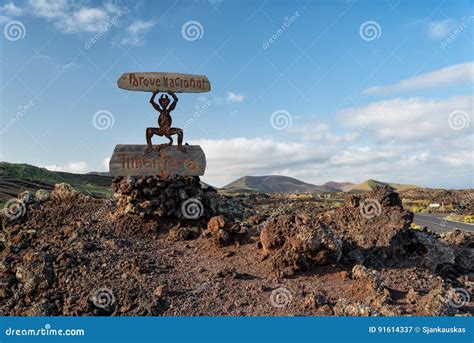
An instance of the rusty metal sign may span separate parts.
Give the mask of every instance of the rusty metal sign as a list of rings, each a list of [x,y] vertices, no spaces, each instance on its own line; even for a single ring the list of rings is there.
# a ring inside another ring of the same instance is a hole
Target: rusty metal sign
[[[158,112],[157,127],[148,127],[145,133],[147,145],[117,145],[109,164],[110,173],[115,176],[150,175],[203,175],[206,163],[204,153],[199,146],[189,146],[183,144],[184,133],[182,128],[172,126],[171,112],[175,110],[178,100],[175,92],[184,92],[193,93],[210,91],[210,84],[206,76],[200,75],[173,73],[149,72],[137,73],[124,73],[117,81],[119,88],[134,91],[148,91],[153,93],[149,101],[154,110]],[[168,142],[153,146],[152,139],[155,135],[168,138]],[[173,146],[173,136],[177,136],[177,146]]]
[[[117,80],[118,87],[122,89],[134,91],[143,91],[147,92],[159,90],[166,92],[185,93],[194,93],[209,92],[211,89],[210,83],[206,76],[202,75],[185,74],[177,73],[153,72],[136,72],[132,73],[125,73]]]
[[[144,154],[147,145],[117,145],[114,150],[113,154],[109,163],[109,170],[112,176],[134,176],[157,175],[164,177],[171,175],[180,175],[195,176],[204,175],[206,164],[206,159],[203,151],[200,146],[194,146],[188,145],[185,154],[180,151],[177,146],[171,146],[161,149],[159,152],[155,151]]]

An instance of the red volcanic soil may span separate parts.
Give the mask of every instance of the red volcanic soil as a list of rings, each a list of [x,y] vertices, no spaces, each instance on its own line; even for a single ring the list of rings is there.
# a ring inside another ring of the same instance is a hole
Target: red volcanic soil
[[[20,216],[14,219],[4,216],[0,244],[1,268],[0,310],[4,315],[292,315],[473,315],[473,303],[468,296],[473,292],[472,267],[473,236],[466,233],[453,232],[444,237],[408,228],[412,216],[402,208],[397,194],[390,191],[373,192],[358,198],[354,196],[338,207],[329,202],[288,200],[264,196],[215,196],[217,218],[212,219],[208,228],[208,217],[198,220],[158,217],[145,218],[118,210],[115,202],[91,198],[60,187],[48,200],[29,200]],[[360,209],[365,199],[375,199],[381,206],[379,215],[375,218]]]

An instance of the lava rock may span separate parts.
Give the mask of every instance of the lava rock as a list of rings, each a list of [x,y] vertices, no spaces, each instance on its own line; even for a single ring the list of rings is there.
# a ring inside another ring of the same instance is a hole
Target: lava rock
[[[215,216],[210,219],[207,226],[208,230],[212,233],[216,233],[225,226],[226,222],[225,221],[225,217],[222,215],[218,215],[220,216]]]
[[[329,214],[325,213],[318,217],[328,225],[345,241],[345,245],[349,250],[353,250],[354,246],[363,249],[370,249],[384,247],[389,247],[396,236],[401,232],[409,229],[413,219],[413,213],[403,209],[401,200],[396,192],[390,187],[379,187],[371,192],[359,195],[350,195],[346,200],[345,204]]]
[[[40,202],[44,202],[49,200],[51,196],[50,192],[47,191],[43,189],[39,189],[41,190],[36,191],[35,196],[36,201]]]
[[[32,204],[35,202],[35,194],[29,191],[25,191],[19,194],[18,195],[17,199],[21,201],[25,204],[27,205]]]
[[[261,231],[260,238],[263,247],[264,255],[272,257],[273,267],[277,270],[284,273],[293,272],[299,269],[305,270],[315,265],[324,265],[339,261],[342,253],[342,241],[330,228],[320,221],[305,215],[282,215],[275,218],[270,219]]]
[[[207,192],[201,188],[200,179],[196,176],[181,176],[175,175],[163,178],[157,176],[125,177],[116,177],[112,183],[112,189],[114,192],[114,198],[117,202],[116,207],[118,214],[136,214],[146,218],[152,218],[171,217],[184,219],[197,220],[204,218],[208,218],[215,213],[215,206],[213,203],[213,198],[214,192]]]
[[[72,186],[66,183],[59,183],[61,184],[56,184],[54,190],[50,193],[51,199],[62,200],[67,200],[78,195],[79,193],[75,190],[74,190]]]

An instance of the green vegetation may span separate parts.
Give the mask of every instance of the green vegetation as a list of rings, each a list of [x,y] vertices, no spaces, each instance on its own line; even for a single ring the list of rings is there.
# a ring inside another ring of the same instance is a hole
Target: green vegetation
[[[467,223],[474,223],[474,216],[472,215],[468,216],[465,216],[464,218],[464,222]]]
[[[444,212],[449,213],[454,211],[455,210],[453,205],[445,205],[441,206],[439,210],[441,211],[439,212]]]
[[[414,185],[409,185],[393,183],[383,182],[371,179],[370,179],[359,184],[355,185],[348,190],[351,191],[355,192],[362,191],[370,191],[378,187],[385,186],[387,186],[391,187],[396,190],[401,191],[414,188],[418,188],[418,186]]]
[[[419,206],[414,206],[411,208],[412,212],[417,213],[427,213],[428,211],[429,210],[425,207]]]
[[[56,172],[26,164],[16,164],[4,162],[0,162],[0,204],[2,205],[8,199],[15,196],[19,193],[27,190],[31,191],[35,191],[42,188],[51,190],[58,183],[68,183],[75,189],[86,194],[97,197],[110,197],[112,194],[111,186],[112,177],[92,174],[77,174],[62,172]]]
[[[412,222],[410,226],[410,228],[417,230],[422,230],[424,227],[413,222]]]
[[[474,224],[474,215],[469,215],[463,216],[465,215],[459,215],[452,213],[451,214],[445,217],[444,219],[454,221],[466,223],[470,224]]]

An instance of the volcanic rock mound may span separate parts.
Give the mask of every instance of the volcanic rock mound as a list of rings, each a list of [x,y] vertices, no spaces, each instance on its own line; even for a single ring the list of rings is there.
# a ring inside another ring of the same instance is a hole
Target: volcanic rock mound
[[[215,216],[210,219],[207,225],[208,232],[216,246],[221,247],[231,245],[237,237],[236,237],[240,230],[240,225],[231,221],[226,219],[224,215],[218,215],[220,216]]]
[[[411,217],[401,206],[397,195],[389,190],[379,190],[368,195],[350,197],[347,203],[333,210],[335,203],[320,201],[291,201],[277,197],[225,197],[199,189],[196,180],[176,178],[184,192],[174,188],[170,179],[122,178],[114,183],[117,202],[85,196],[64,184],[58,184],[52,192],[22,193],[18,199],[12,199],[3,214],[0,238],[0,314],[5,315],[435,315],[472,314],[474,285],[472,275],[474,234],[456,231],[443,235],[407,228]],[[182,203],[194,197],[202,202],[204,211],[200,220],[192,220],[180,215]],[[273,301],[283,288],[286,301],[282,304]],[[292,278],[275,278],[275,270],[279,276],[289,276],[300,270],[307,271]],[[210,212],[215,201],[216,214]],[[145,201],[151,201],[153,205],[143,206]],[[260,259],[263,250],[268,259]],[[169,186],[158,187],[160,181]]]
[[[307,270],[316,265],[323,265],[337,262],[341,256],[342,242],[334,232],[322,222],[304,215],[282,215],[275,218],[270,218],[260,233],[260,238],[263,249],[265,255],[271,256],[274,269],[283,274],[291,274],[297,270]]]
[[[329,224],[332,229],[345,241],[354,245],[359,248],[365,249],[377,247],[389,247],[394,237],[402,231],[408,229],[413,219],[413,213],[403,209],[401,201],[398,195],[392,188],[386,187],[380,187],[367,194],[359,195],[351,195],[347,200],[345,204],[332,212],[322,214],[320,218]]]
[[[202,190],[199,177],[183,176],[174,176],[163,178],[157,176],[131,177],[117,177],[113,180],[112,189],[114,192],[114,197],[117,201],[117,209],[118,213],[127,213],[136,214],[146,218],[153,217],[157,218],[164,217],[173,217],[187,219],[197,219],[203,217],[210,217],[215,211],[215,204],[213,199],[214,191]]]

